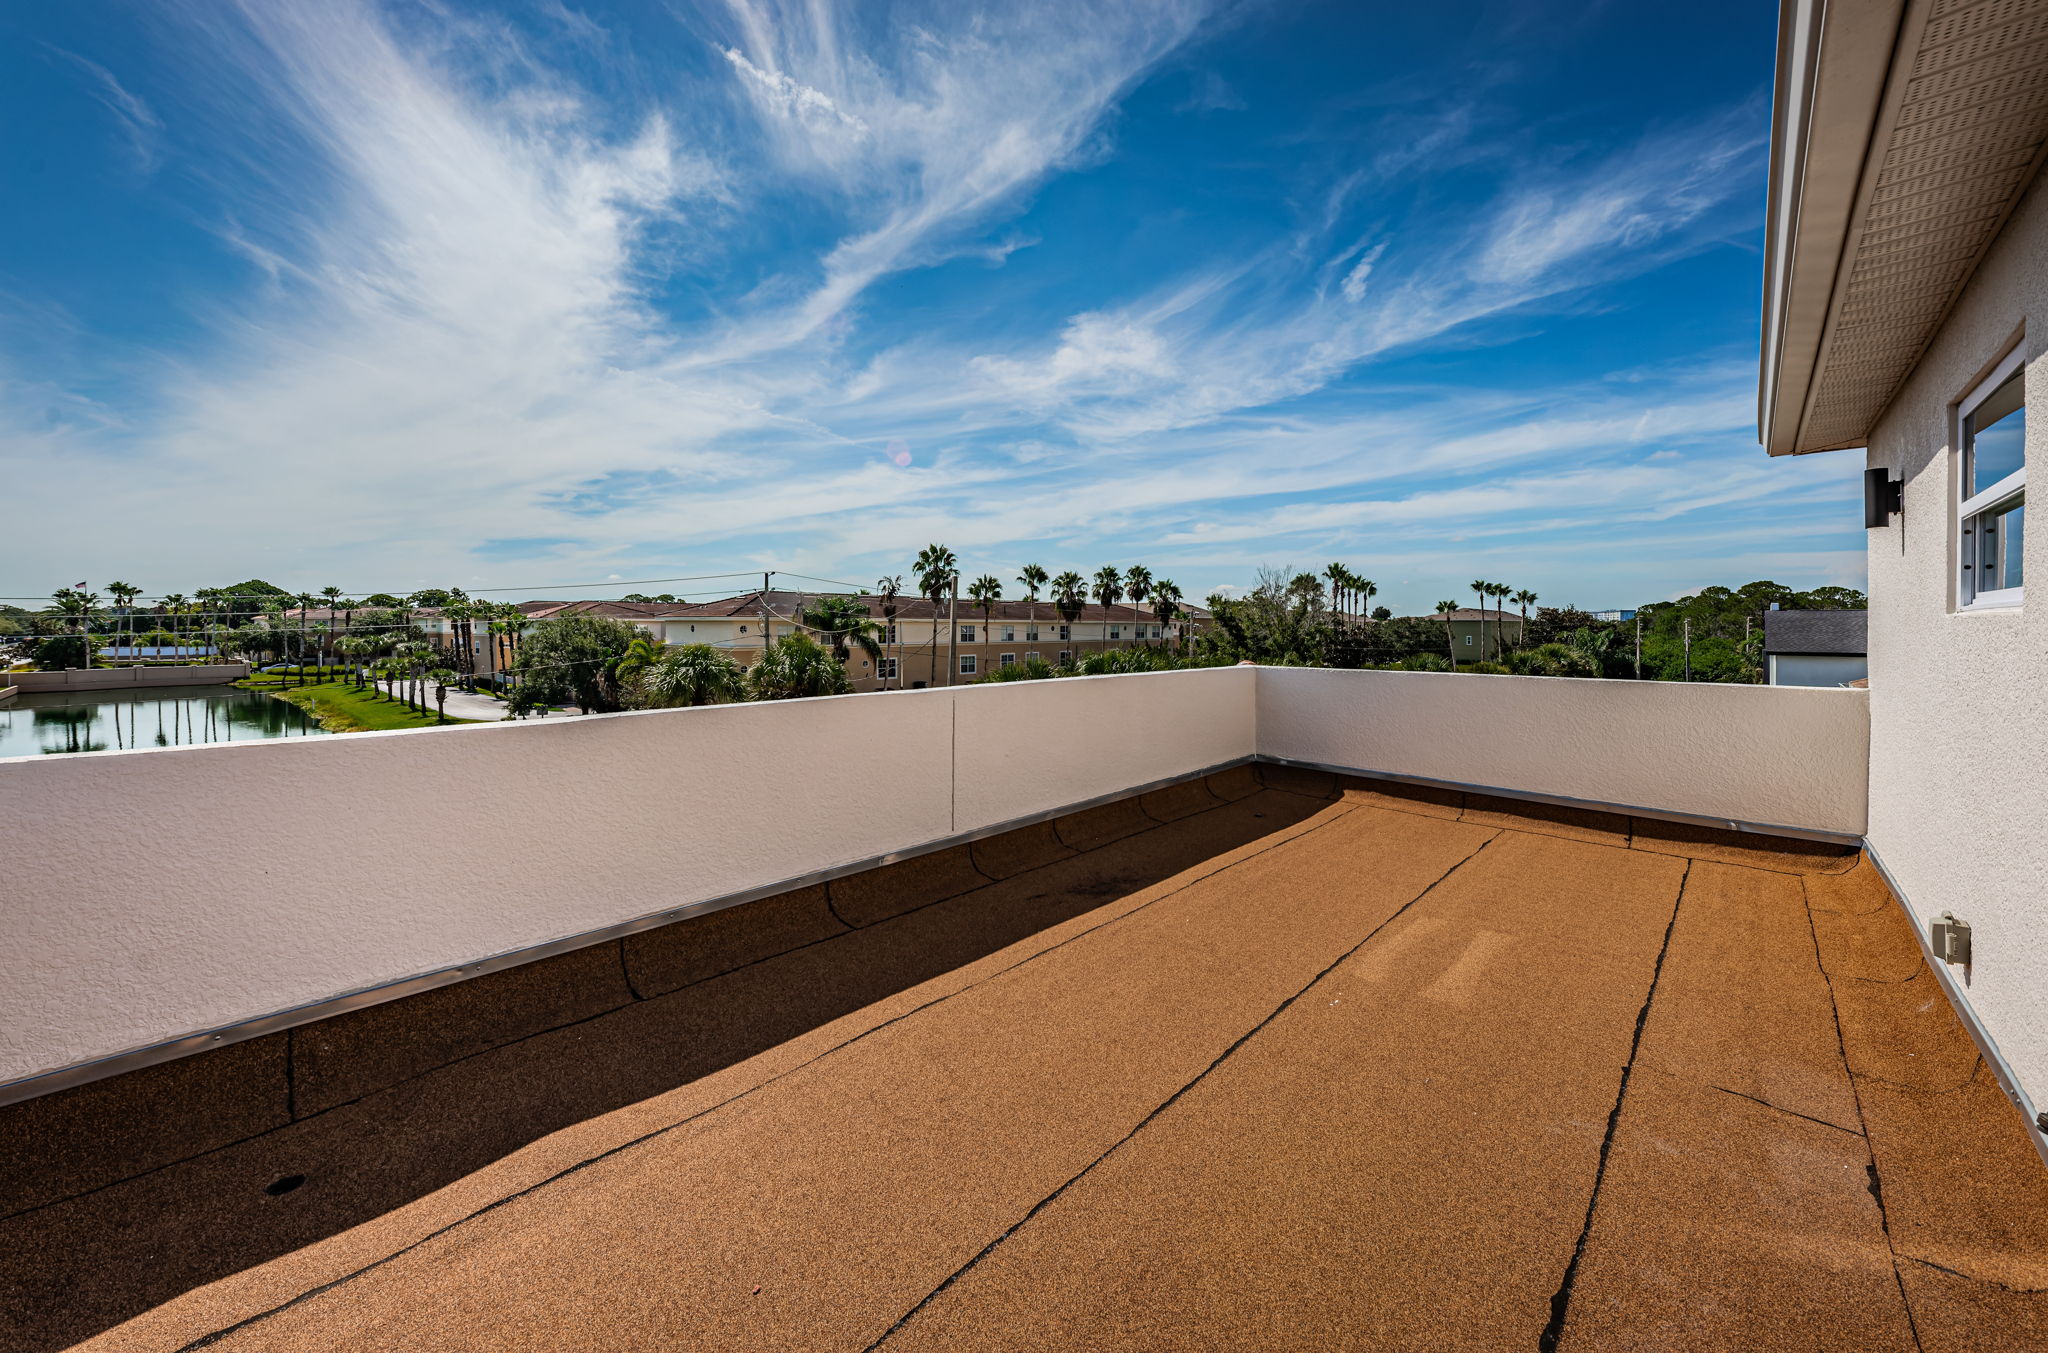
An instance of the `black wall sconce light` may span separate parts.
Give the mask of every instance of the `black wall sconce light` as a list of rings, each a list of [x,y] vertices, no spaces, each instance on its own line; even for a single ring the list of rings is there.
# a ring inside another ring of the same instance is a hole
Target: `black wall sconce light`
[[[1893,515],[1903,513],[1903,481],[1889,478],[1889,472],[1881,467],[1867,469],[1864,476],[1865,524],[1867,529],[1888,526]]]

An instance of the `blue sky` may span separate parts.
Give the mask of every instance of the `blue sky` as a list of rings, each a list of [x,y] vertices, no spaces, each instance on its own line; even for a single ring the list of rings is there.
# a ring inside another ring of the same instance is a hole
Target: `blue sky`
[[[1258,566],[1351,564],[1407,612],[1486,577],[1587,606],[1629,606],[1718,582],[1863,583],[1853,456],[1769,461],[1755,445],[1753,404],[1763,184],[1776,5],[1480,4],[899,4],[350,0],[85,0],[0,10],[0,476],[0,592],[36,595],[84,577],[183,591],[257,574],[296,588],[531,587],[771,568],[866,583],[941,539],[973,573],[1143,563],[1193,597],[1250,582]]]

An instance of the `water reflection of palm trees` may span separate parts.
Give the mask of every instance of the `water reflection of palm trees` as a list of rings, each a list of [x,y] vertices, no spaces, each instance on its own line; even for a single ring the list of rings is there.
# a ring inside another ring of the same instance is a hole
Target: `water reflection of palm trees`
[[[33,693],[20,697],[16,706],[0,708],[0,756],[68,753],[189,745],[324,734],[315,720],[295,706],[262,693],[230,687],[200,687],[147,692]]]

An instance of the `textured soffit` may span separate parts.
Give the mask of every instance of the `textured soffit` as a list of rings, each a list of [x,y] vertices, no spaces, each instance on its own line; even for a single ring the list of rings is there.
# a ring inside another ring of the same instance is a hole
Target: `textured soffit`
[[[1912,55],[1903,86],[1887,98],[1887,116],[1865,171],[1867,197],[1837,291],[1821,367],[1799,440],[1799,450],[1859,444],[1897,392],[2033,175],[2048,129],[2048,5],[2038,0],[1934,0]]]

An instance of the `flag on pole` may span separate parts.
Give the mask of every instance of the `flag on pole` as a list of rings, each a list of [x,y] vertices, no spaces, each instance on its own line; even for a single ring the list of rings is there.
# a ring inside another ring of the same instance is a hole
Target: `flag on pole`
[[[82,580],[82,581],[74,585],[74,590],[84,591],[88,586],[88,582]]]

